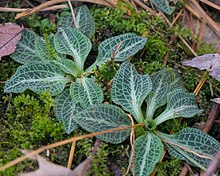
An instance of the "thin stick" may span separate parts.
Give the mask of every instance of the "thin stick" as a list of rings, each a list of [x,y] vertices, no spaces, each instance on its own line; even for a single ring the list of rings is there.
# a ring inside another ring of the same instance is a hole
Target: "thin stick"
[[[70,25],[72,27],[73,22],[75,24],[73,25],[77,28],[79,28],[78,24],[77,24],[75,16],[75,12],[74,11],[70,0],[68,0],[68,3],[71,10],[72,18],[73,18]]]
[[[74,155],[76,147],[76,141],[73,141],[71,147],[70,153],[69,156],[68,163],[67,167],[70,169],[71,169]]]
[[[157,16],[157,13],[151,9],[142,2],[139,0],[133,0],[133,1],[145,10],[148,11],[154,15]]]
[[[205,176],[212,176],[212,175],[217,168],[219,167],[220,163],[220,149],[216,155],[215,155],[213,160],[206,171],[204,175]]]
[[[197,95],[198,95],[199,92],[204,84],[206,80],[207,79],[202,78],[198,84],[195,90],[194,89],[194,94]]]
[[[3,12],[23,12],[28,10],[30,9],[24,8],[14,8],[0,7],[0,11]],[[45,11],[54,10],[61,9],[69,7],[68,6],[64,4],[65,5],[56,5],[49,7],[45,8],[39,11]]]
[[[172,27],[183,13],[184,9],[185,8],[181,9],[180,11],[172,22],[170,27]]]
[[[134,169],[134,160],[135,150],[134,145],[135,137],[135,133],[134,128],[132,128],[130,137],[130,141],[132,150],[131,156],[128,167],[127,166],[127,170],[126,172],[123,176],[129,175],[128,174],[132,165],[132,175],[135,176]],[[130,119],[132,123],[132,126],[134,126],[134,122],[132,116],[129,114],[127,114]]]
[[[205,15],[207,19],[207,23],[220,38],[220,28],[213,20],[201,7],[197,1],[193,0],[189,0],[189,3],[197,9],[197,10],[201,15],[200,14],[200,19],[205,17]]]
[[[161,140],[166,143],[171,144],[180,148],[188,152],[192,153],[197,156],[203,158],[211,160],[212,160],[214,159],[208,156],[203,155],[188,149],[189,148],[186,148],[180,145],[174,143],[170,141],[165,140]]]
[[[169,26],[171,26],[171,22],[169,20],[164,14],[165,13],[159,12],[159,15],[162,16],[162,17],[166,22]]]
[[[220,104],[218,104],[214,102],[213,101],[212,107],[207,120],[204,126],[202,131],[206,133],[208,133],[211,128],[212,127],[214,123],[217,118],[220,111]]]
[[[17,14],[15,18],[16,19],[29,15],[30,15],[37,12],[50,6],[64,2],[68,1],[66,0],[52,0],[48,1],[39,5],[32,9],[30,9],[21,13]],[[106,5],[104,6],[112,7],[112,6],[108,1],[104,0],[70,0],[73,1],[84,2],[93,3],[101,5]]]
[[[139,12],[137,7],[133,0],[130,0],[130,1],[132,5],[135,10],[136,14],[137,13]]]
[[[207,0],[198,0],[216,9],[220,11],[220,6],[211,2]]]
[[[198,41],[199,41],[197,46],[197,50],[200,49],[200,44],[202,40],[205,28],[206,24],[206,20],[207,22],[206,18],[207,20],[206,15],[203,20],[202,25],[198,39]]]
[[[199,36],[200,26],[200,20],[196,19],[196,28],[195,35],[198,36]]]
[[[150,1],[151,8],[155,11],[154,4],[153,6],[152,0],[148,0]]]
[[[198,94],[205,82],[207,78],[206,78],[208,74],[207,70],[205,73],[204,71],[204,75],[203,73],[202,78],[198,84],[194,91],[195,95],[199,95]]]
[[[30,4],[30,7],[34,8],[35,6],[28,0],[24,0],[29,6]]]
[[[181,37],[183,36],[178,35],[178,36],[187,47],[191,52],[194,56],[198,56],[191,46]]]
[[[196,18],[200,19],[200,17],[201,19],[200,14],[197,13],[190,5],[186,4],[185,7],[188,11],[192,13]]]
[[[74,137],[61,141],[45,146],[42,147],[38,149],[20,157],[16,159],[1,167],[0,166],[0,171],[2,171],[11,167],[21,162],[30,157],[40,153],[46,150],[60,146],[70,143],[74,141],[77,141],[83,139],[92,137],[103,134],[108,133],[119,131],[125,130],[128,129],[137,127],[144,126],[143,124],[137,124],[133,126],[127,126],[123,127],[115,128],[108,130],[106,130],[98,132],[87,134],[82,136]]]
[[[111,60],[114,60],[115,57],[123,43],[123,41],[120,41],[118,45],[116,47],[113,53],[112,52]]]

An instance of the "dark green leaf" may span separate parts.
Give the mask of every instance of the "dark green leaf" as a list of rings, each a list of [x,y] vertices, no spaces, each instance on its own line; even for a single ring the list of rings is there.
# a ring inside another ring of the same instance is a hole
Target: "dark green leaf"
[[[179,132],[172,135],[162,134],[164,133],[159,133],[160,136],[166,145],[168,149],[168,152],[173,156],[180,159],[187,161],[188,163],[198,167],[204,170],[207,168],[210,163],[210,162],[213,157],[220,149],[220,143],[216,140],[210,136],[197,129],[191,128],[185,128]]]
[[[113,81],[113,83],[111,95],[113,101],[117,104],[121,105],[123,109],[131,113],[139,123],[142,119],[143,121],[143,115],[141,110],[141,106],[144,100],[152,88],[152,83],[149,76],[147,75],[140,75],[136,70],[134,65],[127,61],[122,64],[115,77]]]
[[[66,84],[66,83],[71,82],[71,79],[67,77],[66,76],[64,72],[58,66],[53,63],[49,62],[35,62],[27,64],[26,64],[18,68],[15,74],[11,79],[6,82],[4,90],[6,92],[10,92],[19,93],[23,92],[27,89],[29,89],[37,93],[40,93],[45,91],[49,91],[52,95],[56,95],[62,92]]]
[[[150,174],[154,169],[156,165],[161,159],[163,155],[164,149],[164,147],[162,143],[160,138],[150,133],[138,137],[135,141],[135,156],[134,163],[135,175],[142,176],[149,176]]]
[[[74,120],[77,124],[78,124],[84,129],[90,132],[96,132],[120,127],[131,126],[131,123],[129,119],[125,113],[119,108],[115,106],[107,104],[98,104],[90,106],[81,112],[75,115]],[[123,141],[130,135],[130,129],[126,130],[114,132],[99,135],[96,137],[106,142],[109,142],[115,144],[121,143]]]
[[[55,115],[58,119],[59,120],[64,123],[64,128],[67,134],[68,134],[77,129],[78,127],[77,123],[75,123],[73,119],[75,114],[81,111],[81,108],[72,100],[70,96],[69,89],[65,90],[61,93],[61,94],[56,97],[56,101],[54,109]]]

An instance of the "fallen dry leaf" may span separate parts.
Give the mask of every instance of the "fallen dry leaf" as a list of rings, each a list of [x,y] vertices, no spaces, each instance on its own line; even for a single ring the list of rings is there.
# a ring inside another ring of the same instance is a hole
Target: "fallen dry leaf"
[[[28,157],[33,160],[37,160],[38,161],[39,169],[36,169],[38,170],[32,172],[24,173],[19,174],[19,176],[86,176],[88,173],[91,167],[91,158],[88,158],[81,163],[73,170],[71,170],[63,166],[59,165],[53,163],[48,161],[44,158],[39,155],[36,155]],[[31,152],[27,150],[26,150],[22,150],[23,153],[29,155],[27,154]]]
[[[206,55],[198,56],[196,57],[191,60],[181,62],[186,66],[195,67],[201,70],[207,70],[212,77],[219,81],[220,81],[220,54],[204,54]]]
[[[63,166],[58,165],[48,161],[44,158],[39,155],[36,156],[39,166],[39,170],[38,168],[36,171],[20,174],[20,176],[68,176],[68,174],[72,173],[70,172],[72,171],[67,168]]]
[[[20,39],[21,37],[21,32],[24,28],[23,27],[13,23],[8,22],[10,23],[5,23],[4,25],[0,25],[0,59],[1,61],[1,57],[11,54],[15,51],[16,47],[16,45]]]
[[[211,101],[216,102],[214,103],[220,104],[220,98],[213,98],[215,99],[211,99]]]
[[[92,163],[91,158],[88,158],[86,159],[82,162],[72,171],[71,172],[68,176],[84,176],[88,175],[89,170],[91,169]]]

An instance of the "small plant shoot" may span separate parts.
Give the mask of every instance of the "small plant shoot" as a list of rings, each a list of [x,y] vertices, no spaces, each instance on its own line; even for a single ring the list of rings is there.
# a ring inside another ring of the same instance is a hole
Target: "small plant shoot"
[[[89,38],[91,38],[95,31],[94,20],[87,7],[84,5],[77,8],[76,15],[76,20],[77,26],[71,25],[72,19],[71,14],[64,14],[58,23],[60,27],[58,29],[56,34],[52,34],[43,38],[39,36],[31,30],[25,29],[14,53],[10,55],[12,59],[22,64],[24,64],[17,69],[17,71],[5,85],[4,91],[7,92],[21,93],[28,89],[38,94],[47,91],[53,96],[56,96],[56,104],[54,109],[56,117],[65,124],[64,125],[65,130],[68,134],[79,127],[74,121],[75,114],[83,109],[95,104],[99,104],[103,102],[103,91],[92,76],[87,77],[93,69],[114,57],[115,61],[121,62],[134,55],[144,47],[147,39],[131,33],[124,34],[110,38],[100,43],[98,50],[98,55],[95,62],[86,71],[84,67],[85,62],[92,48],[92,44]]]

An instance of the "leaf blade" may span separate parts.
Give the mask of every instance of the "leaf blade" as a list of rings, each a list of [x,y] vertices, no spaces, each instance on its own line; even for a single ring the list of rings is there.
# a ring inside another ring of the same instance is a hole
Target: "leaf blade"
[[[54,112],[56,117],[58,118],[58,120],[64,123],[64,128],[67,134],[69,134],[73,131],[77,129],[78,127],[77,123],[75,123],[73,119],[75,114],[82,110],[72,99],[70,96],[69,89],[65,90],[61,93],[61,94],[56,97],[55,102]]]
[[[168,0],[152,0],[152,2],[158,9],[167,14],[170,15],[175,11],[175,6],[172,6],[170,5]],[[174,4],[175,3],[179,0],[174,0]]]
[[[76,101],[77,102],[79,102],[82,107],[85,108],[89,106],[97,103],[101,103],[104,99],[103,92],[99,85],[97,84],[93,78],[87,78],[83,77],[82,79],[77,79],[77,82],[72,83],[70,87],[70,92],[72,99]]]
[[[41,61],[41,57],[40,59],[38,55],[37,56],[36,49],[34,44],[35,39],[39,37],[37,34],[32,31],[28,30],[29,29],[24,29],[22,33],[22,36],[20,41],[18,42],[17,47],[14,53],[9,56],[15,61],[22,64],[29,63],[37,61]]]
[[[166,104],[167,100],[167,96],[168,94],[173,88],[182,87],[180,76],[174,69],[163,69],[159,71],[150,75],[152,82],[152,89],[150,93],[148,95],[145,100],[147,103],[146,118],[153,118],[154,113],[156,109]]]
[[[131,124],[130,120],[129,119],[125,113],[119,108],[113,105],[105,104],[95,104],[97,105],[92,105],[87,108],[81,112],[76,114],[74,119],[77,124],[81,126],[81,128],[82,128],[90,132],[96,132],[110,129],[119,127],[130,126]],[[126,130],[114,132],[99,135],[96,137],[106,142],[111,142],[109,143],[117,144],[125,140],[130,134],[130,129]]]
[[[194,116],[202,112],[203,111],[199,109],[196,103],[195,94],[191,93],[186,93],[184,90],[180,89],[176,89],[168,94],[167,101],[167,106],[164,112],[154,119],[154,120],[156,123],[158,125],[167,120],[168,120],[179,117],[189,118]]]
[[[204,170],[206,168],[207,168],[211,161],[211,159],[214,155],[216,153],[220,150],[220,143],[216,140],[207,134],[206,134],[199,130],[194,128],[185,128],[179,132],[172,135],[168,135],[166,134],[160,133],[160,135],[162,139],[167,141],[166,145],[168,148],[168,152],[173,156],[180,159],[185,160],[190,164],[197,165],[195,166],[199,167]]]
[[[76,11],[76,22],[78,25],[78,30],[88,37],[90,37],[89,38],[93,36],[95,32],[95,23],[93,17],[90,12],[87,6],[86,5],[82,5],[75,9],[73,10]],[[71,26],[72,20],[73,22],[72,15],[70,13],[69,14],[62,17],[61,18],[59,22],[59,25],[63,26],[61,27],[66,27]],[[75,28],[74,24],[72,27]]]
[[[84,35],[76,29],[75,28],[65,27],[66,28],[60,27],[54,37],[54,43],[56,51],[57,51],[62,54],[66,54],[71,55],[74,59],[76,63],[80,70],[83,70],[84,66],[84,63],[91,49],[91,41]]]
[[[98,55],[94,64],[86,70],[89,70],[95,66],[99,66],[111,58],[117,47],[121,44],[118,50],[115,55],[114,60],[117,61],[121,62],[126,60],[130,57],[134,55],[145,46],[147,39],[143,37],[141,37],[135,34],[131,33],[126,33],[128,34],[124,34],[113,37],[106,40],[101,43],[98,48]]]
[[[111,96],[113,101],[117,104],[121,105],[123,109],[129,112],[133,115],[134,115],[135,119],[140,123],[143,118],[142,112],[141,110],[141,106],[145,98],[148,94],[150,91],[152,87],[152,83],[149,76],[147,75],[140,75],[136,70],[133,64],[132,64],[127,61],[122,64],[115,77],[113,81]]]
[[[156,136],[150,133],[138,137],[135,141],[135,156],[134,163],[135,175],[144,176],[148,176],[154,169],[156,164],[159,162],[163,155],[164,149],[163,145],[159,137]]]
[[[62,58],[64,59],[59,59],[52,61],[59,66],[65,73],[70,74],[76,77],[77,77],[79,72],[80,72],[76,64],[76,63],[69,59],[66,59]]]
[[[56,65],[50,62],[34,62],[32,63],[26,64],[18,68],[15,74],[16,75],[13,75],[11,79],[6,82],[4,90],[6,92],[10,92],[19,93],[23,92],[27,89],[29,89],[37,93],[40,93],[45,91],[49,91],[52,95],[56,95],[62,92],[67,82],[71,82],[71,78],[65,77],[65,73]]]

